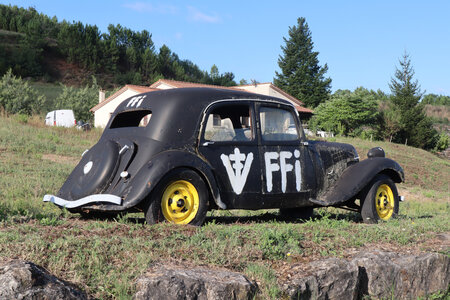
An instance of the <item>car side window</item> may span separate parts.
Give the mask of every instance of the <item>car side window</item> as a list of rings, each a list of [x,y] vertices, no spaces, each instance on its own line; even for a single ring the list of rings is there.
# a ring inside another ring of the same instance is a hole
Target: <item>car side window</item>
[[[229,104],[225,105],[221,105],[211,110],[208,114],[203,139],[207,141],[219,142],[234,141],[251,141],[254,139],[253,130],[253,126],[250,113],[250,108],[248,105],[238,104]]]
[[[259,113],[260,120],[261,126],[261,133],[263,141],[291,141],[298,140],[299,136],[297,128],[294,117],[291,111],[283,109],[271,107],[261,107]]]
[[[115,128],[132,127],[146,127],[151,119],[152,113],[150,110],[138,110],[136,111],[131,111],[123,112],[117,115],[112,122],[110,126],[111,129]]]

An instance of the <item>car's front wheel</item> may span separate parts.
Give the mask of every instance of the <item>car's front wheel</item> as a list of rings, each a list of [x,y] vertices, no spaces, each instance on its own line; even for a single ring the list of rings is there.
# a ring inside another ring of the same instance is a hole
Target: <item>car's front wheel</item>
[[[363,222],[372,224],[382,220],[386,221],[397,216],[399,209],[399,199],[397,189],[392,179],[385,175],[380,174],[375,177],[369,185],[369,189],[366,195],[362,200],[361,215],[363,219]]]
[[[202,178],[194,171],[187,169],[178,169],[164,177],[153,192],[146,212],[146,220],[148,224],[153,224],[165,221],[176,224],[186,225],[187,224],[198,226],[203,225],[208,208],[208,190]]]

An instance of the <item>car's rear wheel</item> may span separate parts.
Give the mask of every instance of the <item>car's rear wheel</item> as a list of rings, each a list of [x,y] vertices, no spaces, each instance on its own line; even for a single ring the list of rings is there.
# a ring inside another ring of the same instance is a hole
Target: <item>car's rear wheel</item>
[[[369,186],[369,190],[364,198],[361,209],[361,215],[364,223],[376,223],[380,220],[386,221],[396,217],[398,215],[399,207],[399,201],[398,192],[394,182],[387,175],[377,175],[372,181]]]
[[[184,225],[187,224],[199,226],[203,224],[208,208],[208,190],[202,178],[194,171],[187,169],[180,169],[172,172],[163,179],[152,193],[148,207],[146,211],[146,220],[148,224],[153,224],[165,221],[176,224]]]

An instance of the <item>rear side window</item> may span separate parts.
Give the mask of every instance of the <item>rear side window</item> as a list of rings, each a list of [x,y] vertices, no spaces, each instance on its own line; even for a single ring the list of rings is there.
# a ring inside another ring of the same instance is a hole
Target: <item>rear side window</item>
[[[232,141],[254,141],[253,126],[251,119],[250,108],[248,105],[238,104],[230,104],[228,105],[222,105],[216,108],[213,108],[209,113],[207,117],[206,127],[204,133],[203,139],[207,141],[221,142]]]
[[[259,115],[261,124],[261,134],[264,141],[293,141],[298,139],[299,137],[294,117],[291,111],[283,109],[271,107],[261,107]]]
[[[116,116],[112,122],[110,128],[136,127],[146,127],[148,124],[151,118],[152,112],[149,110],[139,110],[137,111],[130,111],[121,113],[117,115]]]

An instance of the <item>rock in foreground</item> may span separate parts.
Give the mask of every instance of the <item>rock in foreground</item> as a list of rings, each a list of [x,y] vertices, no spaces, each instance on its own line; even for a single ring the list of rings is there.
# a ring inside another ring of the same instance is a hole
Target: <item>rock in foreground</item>
[[[156,265],[149,270],[145,275],[138,279],[137,284],[137,292],[134,297],[135,300],[154,299],[164,300],[195,299],[253,299],[257,289],[256,284],[250,281],[244,276],[237,273],[226,271],[201,268],[187,268],[164,265]]]
[[[78,290],[68,283],[61,280],[50,274],[42,268],[32,263],[19,260],[13,260],[0,265],[0,299],[44,299],[48,300],[65,299],[87,299],[86,295],[82,292]]]
[[[359,271],[357,266],[342,259],[330,258],[313,262],[308,265],[309,272],[306,274],[296,274],[287,282],[283,286],[284,291],[292,299],[357,299],[359,286]]]
[[[415,299],[448,289],[450,282],[450,258],[444,255],[436,253],[428,253],[417,255],[402,255],[390,252],[372,251],[373,252],[360,253],[351,260],[337,259],[333,258],[310,263],[306,268],[309,272],[301,272],[296,274],[287,282],[283,284],[283,291],[292,299],[358,299],[367,296],[379,299]]]

